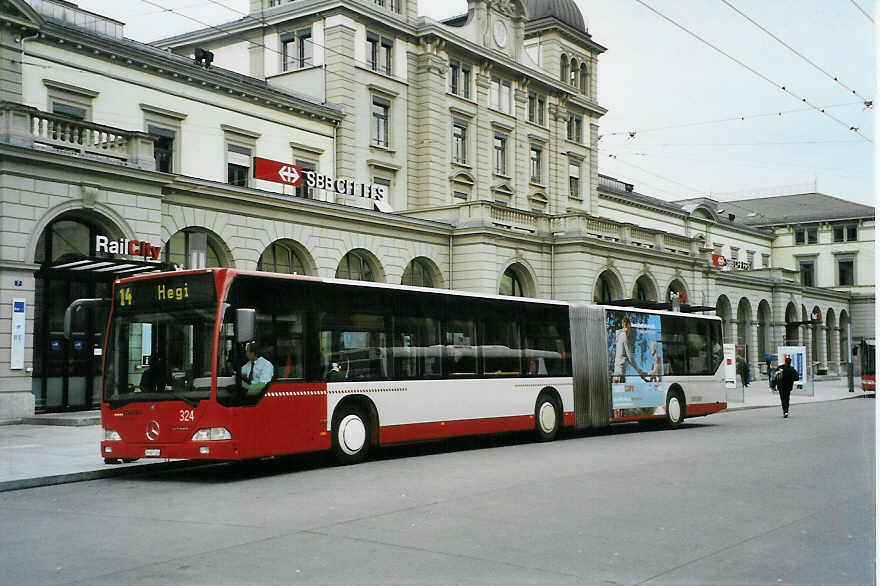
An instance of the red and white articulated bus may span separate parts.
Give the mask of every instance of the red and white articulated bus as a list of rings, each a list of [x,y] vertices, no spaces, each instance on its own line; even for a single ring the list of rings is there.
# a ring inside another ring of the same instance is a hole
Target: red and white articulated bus
[[[630,421],[660,420],[675,428],[687,417],[708,415],[726,408],[726,390],[723,383],[721,320],[711,316],[465,293],[453,291],[227,269],[207,269],[129,277],[115,282],[104,355],[101,453],[107,463],[144,458],[248,459],[331,449],[342,464],[362,461],[373,446],[467,435],[533,430],[540,441],[553,440],[562,428],[583,429]],[[68,309],[70,316],[78,307],[98,300],[79,300]]]

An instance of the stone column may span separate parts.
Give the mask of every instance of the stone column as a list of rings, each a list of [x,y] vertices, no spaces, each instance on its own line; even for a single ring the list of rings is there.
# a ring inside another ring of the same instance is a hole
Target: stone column
[[[803,326],[804,335],[803,340],[804,340],[803,344],[806,349],[806,362],[812,369],[815,358],[813,355],[812,346],[812,342],[814,333],[812,327]]]
[[[758,355],[758,336],[757,321],[750,321],[747,326],[746,339],[749,348],[748,355],[748,359],[751,370],[751,375],[754,380],[760,378],[760,365],[763,361],[763,357]]]
[[[728,332],[725,337],[728,343],[732,343],[736,345],[738,342],[738,322],[732,319],[729,319],[726,324]]]
[[[820,368],[828,370],[827,357],[827,349],[826,345],[827,339],[827,328],[823,322],[821,325],[817,325],[815,329],[815,333],[818,337],[817,342],[817,347],[818,355],[815,360],[821,364],[816,368]]]
[[[841,366],[842,358],[840,354],[840,336],[841,328],[837,327],[832,328],[831,354],[833,367],[837,375],[843,375],[844,371]]]

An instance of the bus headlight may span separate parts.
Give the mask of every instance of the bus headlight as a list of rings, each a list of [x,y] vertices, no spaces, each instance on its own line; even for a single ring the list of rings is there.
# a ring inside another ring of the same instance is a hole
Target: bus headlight
[[[211,428],[204,428],[197,431],[191,438],[192,441],[208,441],[231,440],[231,433],[226,428],[220,427],[215,427]]]
[[[115,430],[104,428],[104,441],[121,441],[121,436]]]

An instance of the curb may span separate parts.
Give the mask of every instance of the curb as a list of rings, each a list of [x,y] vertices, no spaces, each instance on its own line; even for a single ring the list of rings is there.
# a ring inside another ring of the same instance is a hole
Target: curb
[[[867,398],[875,398],[874,393],[866,393],[862,394],[853,394],[855,395],[829,399],[814,399],[814,400],[797,403],[792,403],[792,405],[807,405],[817,403],[833,402],[837,401]],[[752,405],[738,404],[734,407],[729,407],[720,412],[725,412],[746,410],[766,408],[780,408],[780,404],[779,403],[772,405]]]
[[[96,470],[22,479],[0,482],[0,493],[5,492],[92,480],[143,473],[147,471],[170,471],[221,464],[224,462],[181,460],[175,461],[149,463]]]

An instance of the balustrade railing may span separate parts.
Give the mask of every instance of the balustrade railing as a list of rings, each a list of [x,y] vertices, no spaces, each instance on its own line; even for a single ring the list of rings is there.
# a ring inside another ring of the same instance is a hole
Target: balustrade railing
[[[151,170],[156,168],[153,151],[155,138],[147,133],[116,128],[43,111],[11,102],[0,102],[0,142],[34,148],[41,148],[77,154],[83,156],[114,160],[130,166]]]

